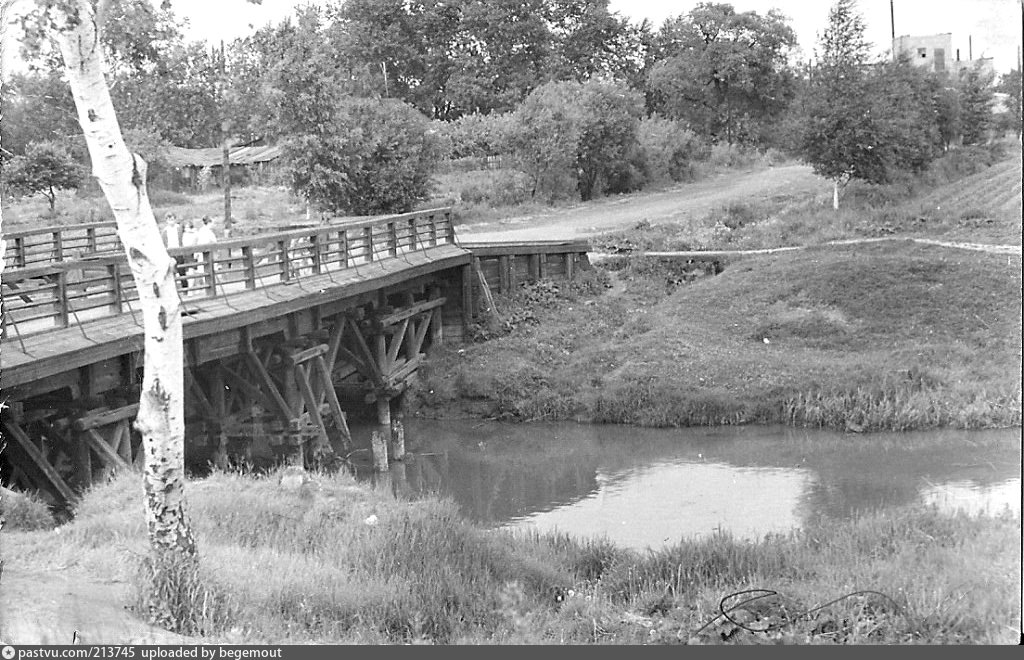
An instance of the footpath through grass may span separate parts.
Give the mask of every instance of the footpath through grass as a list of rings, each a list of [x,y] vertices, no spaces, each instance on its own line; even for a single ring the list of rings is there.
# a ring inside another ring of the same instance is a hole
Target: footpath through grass
[[[584,285],[530,284],[513,298],[498,301],[500,317],[478,332],[489,341],[439,352],[428,361],[413,400],[418,413],[429,416],[470,415],[513,420],[573,420],[653,426],[782,423],[855,431],[1009,427],[1021,424],[1021,258],[898,242],[809,248],[801,251],[747,257],[729,264],[721,274],[693,279],[691,273],[641,257],[628,258],[613,275],[617,287],[605,292],[606,271],[595,271]]]
[[[451,502],[430,499],[414,502],[396,501],[388,491],[358,485],[348,474],[316,474],[298,489],[283,489],[276,478],[219,473],[188,485],[187,496],[200,552],[200,575],[175,585],[172,595],[185,605],[171,626],[203,643],[260,643],[690,644],[1017,643],[1020,633],[1020,516],[1008,512],[995,517],[950,516],[924,507],[864,516],[852,523],[819,523],[800,531],[749,542],[718,535],[643,554],[614,547],[605,541],[481,530],[462,520]],[[74,610],[75,589],[89,589],[89,580],[127,580],[138,594],[151,586],[136,570],[147,546],[139,476],[129,474],[87,493],[74,519],[58,531],[5,532],[6,571],[73,566],[89,579],[39,598],[65,599],[64,609]],[[168,623],[165,612],[151,611],[141,595],[130,604],[135,615]]]

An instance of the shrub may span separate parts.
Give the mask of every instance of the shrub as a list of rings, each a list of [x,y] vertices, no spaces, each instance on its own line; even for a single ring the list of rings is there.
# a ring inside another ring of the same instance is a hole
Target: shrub
[[[534,90],[513,115],[511,147],[519,166],[531,179],[531,195],[539,193],[550,200],[569,195],[573,187],[584,201],[605,192],[623,192],[641,187],[645,179],[642,155],[638,148],[637,133],[642,106],[641,96],[620,84],[594,81],[583,84],[565,81],[548,83]]]
[[[508,151],[512,127],[512,114],[500,114],[494,113],[489,115],[477,114],[466,115],[450,122],[438,122],[437,131],[445,138],[448,157],[453,159],[474,157],[481,158],[500,155]]]
[[[19,493],[0,487],[0,527],[8,531],[16,530],[27,531],[54,528],[55,521],[46,504],[27,494]]]
[[[658,183],[670,181],[677,182],[691,180],[696,176],[695,161],[706,159],[710,152],[708,147],[691,131],[680,122],[655,116],[642,119],[639,125],[638,138],[643,155],[649,181]]]
[[[319,208],[328,212],[363,215],[410,211],[416,202],[428,197],[431,177],[441,153],[441,141],[437,133],[431,131],[429,121],[413,107],[398,100],[349,99],[333,125],[325,126],[316,134],[307,133],[294,136],[284,142],[284,157],[293,190]]]

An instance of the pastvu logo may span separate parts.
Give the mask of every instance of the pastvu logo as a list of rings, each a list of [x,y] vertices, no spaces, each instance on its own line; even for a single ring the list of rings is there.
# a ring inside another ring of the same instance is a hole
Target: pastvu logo
[[[0,653],[4,660],[11,660],[15,655],[15,649],[10,646],[4,646]]]

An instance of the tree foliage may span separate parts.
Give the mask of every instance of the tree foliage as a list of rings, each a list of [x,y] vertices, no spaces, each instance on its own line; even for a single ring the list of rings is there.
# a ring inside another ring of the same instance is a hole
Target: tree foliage
[[[961,140],[963,145],[978,145],[987,141],[989,129],[993,126],[994,118],[992,110],[994,102],[994,74],[976,66],[960,69],[957,84],[960,100]]]
[[[51,213],[55,208],[57,190],[77,189],[85,180],[85,169],[73,158],[63,145],[55,142],[36,142],[28,145],[25,150],[25,154],[13,157],[4,165],[3,174],[4,183],[14,194],[27,195],[40,194],[47,199]]]
[[[415,203],[427,196],[440,150],[439,136],[430,129],[430,122],[414,108],[398,100],[350,98],[344,101],[329,124],[319,125],[318,130],[287,137],[283,144],[286,167],[293,189],[318,208],[334,213],[373,214],[410,211]]]
[[[565,196],[573,187],[582,199],[587,200],[603,192],[618,192],[633,188],[644,177],[638,165],[641,159],[637,134],[643,103],[642,96],[621,84],[593,80],[586,83],[564,81],[548,83],[533,91],[514,113],[512,147],[518,165],[530,178],[534,197],[539,193],[550,199]]]
[[[666,21],[656,39],[659,61],[651,68],[650,79],[653,105],[651,109],[671,118],[683,120],[697,133],[715,142],[762,144],[771,133],[771,127],[784,110],[793,95],[793,75],[786,63],[789,53],[796,43],[796,35],[784,16],[773,9],[763,16],[754,11],[736,12],[731,4],[701,3],[687,15]]]
[[[1017,68],[1001,76],[997,87],[997,91],[1006,95],[1004,127],[1013,131],[1016,136],[1021,137],[1022,121],[1022,73],[1019,65]]]

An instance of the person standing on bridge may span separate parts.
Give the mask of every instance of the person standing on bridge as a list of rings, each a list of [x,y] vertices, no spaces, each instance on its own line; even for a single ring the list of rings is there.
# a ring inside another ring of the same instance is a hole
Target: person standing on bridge
[[[167,249],[182,247],[182,230],[176,215],[172,212],[168,212],[165,216],[165,224],[163,235]],[[182,288],[187,288],[187,279],[183,278],[186,272],[186,257],[183,255],[178,255],[174,257],[177,266],[178,279],[182,282]]]
[[[203,216],[201,225],[197,229],[198,244],[205,244],[214,243],[217,241],[217,237],[212,227],[210,216]]]
[[[194,220],[186,219],[182,235],[182,247],[192,247],[199,244],[199,233],[196,228]],[[201,259],[201,253],[195,253],[191,255],[190,263],[193,264],[187,270],[189,276],[184,279],[183,289],[189,289],[189,280],[193,277],[196,270],[195,264]]]

